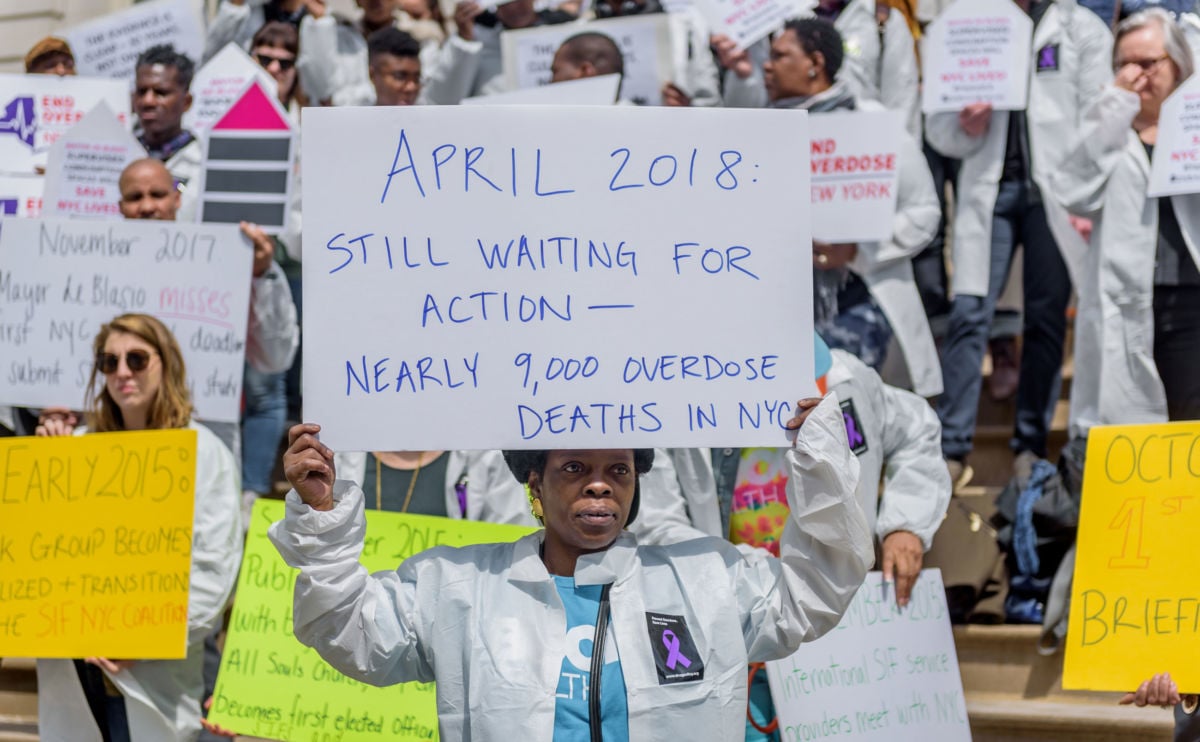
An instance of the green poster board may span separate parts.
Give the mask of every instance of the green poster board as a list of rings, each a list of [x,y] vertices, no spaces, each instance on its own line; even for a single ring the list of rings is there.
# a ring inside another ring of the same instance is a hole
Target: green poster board
[[[241,734],[281,740],[312,742],[354,742],[358,740],[429,740],[437,738],[437,713],[433,683],[409,683],[380,689],[346,678],[323,661],[315,651],[298,643],[292,632],[293,587],[298,572],[287,566],[267,537],[268,526],[284,517],[284,502],[259,499],[253,511],[231,620],[209,719],[224,728]],[[512,541],[531,532],[530,528],[368,510],[365,545],[361,561],[371,572],[395,568],[403,559],[434,546]]]

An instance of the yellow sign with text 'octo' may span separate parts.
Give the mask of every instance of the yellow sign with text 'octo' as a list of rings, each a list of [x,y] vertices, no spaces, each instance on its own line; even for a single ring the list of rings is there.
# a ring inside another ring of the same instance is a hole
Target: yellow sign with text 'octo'
[[[185,657],[196,463],[196,432],[188,430],[89,434],[76,437],[0,439],[0,656],[176,659]]]
[[[1196,544],[1200,534],[1200,422],[1149,425],[1094,427],[1089,434],[1063,679],[1063,688],[1120,691],[1131,691],[1155,673],[1170,672],[1183,692],[1200,692],[1200,580],[1195,575]]]

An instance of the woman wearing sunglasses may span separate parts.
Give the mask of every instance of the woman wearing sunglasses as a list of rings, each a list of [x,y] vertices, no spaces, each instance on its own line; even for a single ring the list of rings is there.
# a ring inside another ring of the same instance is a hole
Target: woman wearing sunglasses
[[[152,316],[127,313],[102,326],[93,344],[94,359],[85,402],[87,428],[75,428],[63,414],[44,414],[36,433],[42,436],[186,428],[197,431],[195,506],[188,614],[188,653],[184,660],[145,660],[92,657],[81,660],[38,660],[40,733],[44,739],[167,740],[193,740],[200,729],[200,698],[203,692],[202,664],[204,639],[217,627],[235,583],[241,553],[240,486],[233,454],[211,431],[191,420],[192,409],[181,350],[170,330]]]

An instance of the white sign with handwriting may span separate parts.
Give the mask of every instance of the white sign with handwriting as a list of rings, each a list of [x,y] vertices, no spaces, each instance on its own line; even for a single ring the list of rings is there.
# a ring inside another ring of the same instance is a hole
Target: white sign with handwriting
[[[806,643],[787,659],[766,663],[772,695],[783,740],[816,740],[828,738],[912,742],[969,742],[971,736],[941,570],[923,569],[906,608],[898,608],[892,586],[884,584],[881,572],[870,572],[837,627],[816,641]]]
[[[239,419],[251,280],[252,247],[235,226],[135,220],[103,222],[74,219],[9,219],[0,221],[0,341],[6,349],[0,368],[0,405],[82,407],[92,360],[92,342],[101,325],[122,314],[133,312],[155,315],[170,328],[182,348],[197,418],[232,423]]]
[[[437,106],[309,109],[303,121],[305,342],[322,351],[304,355],[305,415],[323,426],[323,440],[340,450],[379,450],[746,445],[785,445],[784,429],[796,401],[814,390],[809,205],[794,195],[809,192],[806,111],[611,107]]]

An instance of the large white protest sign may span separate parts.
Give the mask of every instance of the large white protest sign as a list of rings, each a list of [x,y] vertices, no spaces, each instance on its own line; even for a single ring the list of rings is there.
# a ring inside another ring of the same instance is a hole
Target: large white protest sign
[[[972,103],[990,103],[995,110],[1023,110],[1027,104],[1032,37],[1032,21],[1018,5],[1009,0],[957,0],[928,27],[922,49],[923,72],[922,105],[923,112],[956,111]],[[1056,70],[1059,50],[1057,45],[1047,49]]]
[[[812,232],[814,239],[830,243],[880,241],[891,239],[897,198],[898,160],[904,128],[899,111],[836,112],[814,115],[809,118],[811,145]]]
[[[551,65],[554,54],[562,42],[574,35],[585,31],[603,33],[615,41],[623,54],[624,76],[621,88],[621,100],[646,105],[661,105],[661,88],[672,76],[670,24],[665,12],[648,15],[610,19],[585,23],[560,24],[505,32],[501,34],[502,59],[508,87],[513,90],[548,84],[551,78]]]
[[[794,0],[695,0],[695,4],[708,21],[714,33],[724,34],[734,41],[739,49],[744,49],[764,38],[777,29],[789,18],[794,17],[796,9]]]
[[[463,99],[462,105],[613,105],[617,100],[621,79],[620,75],[614,74],[579,79]]]
[[[183,127],[198,135],[205,133],[238,99],[252,80],[258,79],[273,96],[277,87],[274,78],[234,42],[230,42],[197,71],[190,90],[193,96],[192,107],[184,114]]]
[[[1163,102],[1159,119],[1158,135],[1152,158],[1148,195],[1152,197],[1200,193],[1200,78],[1193,75]]]
[[[42,209],[45,177],[37,175],[12,175],[0,173],[0,220],[7,217],[30,218],[40,216]]]
[[[130,162],[147,156],[144,148],[103,101],[51,146],[45,182],[44,216],[110,219],[121,219],[119,207],[120,195],[118,184],[121,173]]]
[[[341,450],[750,445],[781,445],[796,400],[814,390],[809,205],[794,194],[808,192],[807,115],[801,111],[603,107],[458,107],[311,109],[303,122],[306,344],[303,374],[306,417],[323,425],[323,440]]]
[[[101,324],[127,312],[147,313],[162,319],[172,330],[183,351],[197,417],[232,423],[239,419],[249,304],[252,247],[235,226],[136,220],[103,222],[74,219],[10,219],[0,221],[0,334],[6,350],[0,370],[0,404],[34,406],[82,406],[92,360],[92,341]]]
[[[172,44],[176,50],[185,54],[197,63],[201,58],[203,49],[202,25],[194,4],[188,0],[153,0],[138,3],[123,11],[107,14],[87,23],[72,28],[66,32],[66,37],[72,48],[79,74],[118,78],[128,86],[134,77],[136,59],[145,49],[162,44]]]
[[[0,172],[32,174],[46,165],[50,147],[99,103],[104,102],[126,127],[131,126],[130,97],[126,82],[114,80],[52,75],[4,75],[0,76]]]
[[[837,627],[816,641],[805,644],[787,659],[767,663],[768,676],[782,740],[816,740],[830,738],[895,742],[969,742],[971,735],[943,583],[939,569],[923,570],[914,587],[909,605],[898,609],[892,588],[883,584],[881,572],[870,572]]]

